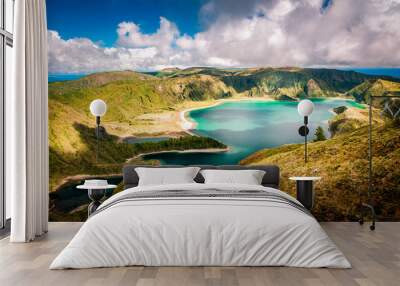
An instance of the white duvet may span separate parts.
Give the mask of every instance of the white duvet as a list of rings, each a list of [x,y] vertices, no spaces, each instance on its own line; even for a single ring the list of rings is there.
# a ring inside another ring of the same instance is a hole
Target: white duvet
[[[135,265],[158,266],[279,266],[351,268],[350,264],[314,218],[289,205],[255,199],[209,198],[186,198],[181,200],[176,198],[156,199],[136,201],[125,201],[111,206],[88,219],[68,245],[51,264],[50,269],[106,267]],[[131,192],[174,190],[200,190],[212,188],[232,190],[254,189],[263,190],[280,194],[295,201],[292,197],[278,190],[261,186],[217,184],[185,184],[131,188],[115,195],[103,203],[100,208],[108,205],[120,197]]]

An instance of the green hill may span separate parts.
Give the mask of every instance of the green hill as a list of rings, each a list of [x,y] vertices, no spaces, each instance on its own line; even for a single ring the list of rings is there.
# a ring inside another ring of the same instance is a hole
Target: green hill
[[[400,83],[398,82],[386,80],[378,79],[372,79],[364,82],[348,91],[346,95],[354,98],[360,102],[364,102],[368,103],[370,96],[396,95],[400,95]]]
[[[75,81],[49,83],[49,96],[50,144],[54,149],[62,151],[73,152],[80,150],[84,147],[78,133],[73,129],[73,124],[78,123],[93,127],[94,119],[89,110],[89,103],[96,98],[101,98],[107,102],[108,111],[102,120],[110,134],[129,136],[136,134],[135,129],[139,124],[146,124],[146,119],[139,122],[136,118],[141,115],[149,113],[160,113],[175,110],[175,106],[186,101],[200,101],[221,98],[232,95],[233,90],[217,79],[206,75],[192,75],[184,78],[164,79],[138,73],[126,71],[122,72],[113,72],[94,74]],[[142,127],[146,131],[146,126]]]
[[[242,165],[275,164],[281,167],[281,190],[295,195],[295,184],[287,178],[291,176],[312,175],[322,176],[322,180],[315,184],[316,204],[312,212],[318,220],[338,221],[343,220],[356,220],[359,210],[360,192],[365,200],[368,187],[368,127],[364,126],[354,131],[339,135],[325,141],[310,143],[308,147],[309,155],[309,161],[307,166],[304,162],[304,146],[300,144],[286,145],[276,148],[262,150],[241,161]],[[382,219],[400,220],[400,167],[400,128],[391,123],[387,125],[380,124],[373,128],[373,181],[374,189],[372,197],[378,216]]]

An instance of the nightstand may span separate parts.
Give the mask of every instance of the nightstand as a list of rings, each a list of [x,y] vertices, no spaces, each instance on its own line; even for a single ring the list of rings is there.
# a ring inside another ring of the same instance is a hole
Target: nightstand
[[[76,188],[79,189],[86,189],[88,192],[88,197],[93,201],[89,204],[88,209],[88,217],[99,207],[101,203],[101,199],[103,198],[105,194],[107,189],[113,189],[117,187],[116,185],[109,185],[106,180],[104,185],[102,185],[88,184],[85,180],[85,184],[77,186]]]
[[[296,196],[297,200],[303,204],[303,206],[309,210],[311,210],[314,204],[314,199],[313,182],[321,179],[321,177],[291,177],[288,179],[296,181],[296,185],[297,189],[296,192]]]

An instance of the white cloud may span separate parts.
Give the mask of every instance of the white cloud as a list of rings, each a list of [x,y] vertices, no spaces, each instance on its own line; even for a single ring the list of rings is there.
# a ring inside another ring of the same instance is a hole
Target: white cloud
[[[296,2],[289,0],[280,0],[275,6],[268,15],[270,19],[278,20],[286,16],[291,12],[298,6],[300,2]],[[311,5],[313,4],[311,3],[310,3]],[[264,11],[267,12],[269,11]]]
[[[165,17],[160,17],[160,27],[155,34],[144,34],[140,31],[140,27],[134,23],[130,22],[123,22],[118,25],[117,33],[118,35],[118,45],[129,48],[157,47],[161,50],[168,50],[177,38],[179,36],[179,32],[175,24],[169,21]]]
[[[49,59],[49,73],[88,73],[96,71],[130,69],[143,69],[143,67],[155,65],[153,61],[158,53],[157,47],[135,48],[128,48],[120,47],[106,48],[102,47],[88,39],[77,38],[68,40],[63,40],[56,31],[48,31]]]
[[[62,39],[56,31],[49,31],[49,58],[50,72],[90,72],[104,70],[130,69],[137,70],[150,70],[166,67],[176,66],[181,67],[206,65],[211,66],[329,66],[400,66],[400,0],[338,0],[333,2],[325,12],[321,13],[321,1],[315,0],[250,0],[246,1],[214,0],[204,5],[200,13],[207,25],[205,30],[192,36],[181,34],[175,24],[164,18],[160,17],[160,27],[155,33],[149,34],[143,33],[137,24],[130,22],[119,23],[117,30],[118,39],[114,48],[105,48],[85,38]]]

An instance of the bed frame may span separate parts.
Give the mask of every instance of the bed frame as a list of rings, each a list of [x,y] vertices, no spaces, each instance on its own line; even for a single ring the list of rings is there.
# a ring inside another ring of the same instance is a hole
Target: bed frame
[[[262,183],[263,186],[268,187],[279,189],[279,185],[280,171],[278,166],[272,165],[243,166],[239,165],[222,165],[218,166],[208,165],[190,165],[193,166],[199,167],[202,169],[209,169],[232,170],[262,170],[266,172],[263,178]],[[138,185],[139,179],[138,175],[135,170],[136,167],[146,167],[171,168],[188,167],[186,166],[176,165],[158,166],[132,165],[126,165],[123,169],[123,177],[124,189],[135,187]],[[198,183],[204,183],[204,177],[199,173],[194,180]]]

